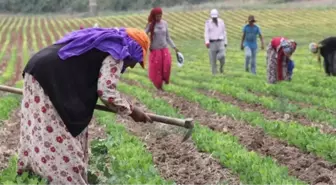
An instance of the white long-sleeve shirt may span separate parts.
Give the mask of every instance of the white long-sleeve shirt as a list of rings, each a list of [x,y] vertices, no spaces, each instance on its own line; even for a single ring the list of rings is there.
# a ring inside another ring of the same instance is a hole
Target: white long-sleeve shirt
[[[216,40],[220,39],[224,40],[224,44],[227,45],[227,36],[226,27],[224,22],[222,19],[218,18],[218,26],[214,23],[212,19],[208,19],[205,23],[204,37],[205,41],[206,44],[210,43],[210,40]]]

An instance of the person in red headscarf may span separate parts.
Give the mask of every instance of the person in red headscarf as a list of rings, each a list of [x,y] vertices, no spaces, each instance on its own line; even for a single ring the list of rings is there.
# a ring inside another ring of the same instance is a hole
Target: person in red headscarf
[[[274,37],[268,46],[267,53],[267,77],[268,83],[273,84],[277,82],[277,81],[290,80],[290,71],[288,71],[288,64],[292,55],[295,51],[297,46],[297,44],[294,40],[290,40],[284,37]]]
[[[162,9],[158,7],[159,8],[153,8],[148,18],[148,23],[145,30],[147,34],[150,34],[150,39],[151,43],[150,47],[149,66],[149,77],[155,87],[159,90],[163,90],[162,86],[164,81],[168,85],[169,83],[171,67],[171,55],[169,50],[168,45],[176,51],[174,52],[178,52],[178,50],[170,37],[169,32],[168,23],[164,20],[162,20]]]

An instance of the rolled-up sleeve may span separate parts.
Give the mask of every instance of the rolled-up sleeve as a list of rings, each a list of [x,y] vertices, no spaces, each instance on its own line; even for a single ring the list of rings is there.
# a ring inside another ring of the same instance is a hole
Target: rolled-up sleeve
[[[111,56],[107,56],[104,60],[100,69],[100,71],[98,81],[98,88],[97,92],[99,97],[105,105],[109,107],[111,109],[116,110],[118,114],[123,115],[130,115],[132,112],[132,107],[131,103],[126,100],[127,99],[122,98],[120,94],[116,89],[120,76],[123,65],[123,61],[118,61],[114,60]]]

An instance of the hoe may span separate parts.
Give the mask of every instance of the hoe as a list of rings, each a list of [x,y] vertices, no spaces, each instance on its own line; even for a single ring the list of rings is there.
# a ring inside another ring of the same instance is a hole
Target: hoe
[[[173,125],[181,127],[188,129],[187,133],[185,135],[182,140],[182,142],[186,141],[192,134],[193,129],[194,127],[193,123],[193,119],[190,118],[184,119],[173,118],[159,115],[147,113],[150,118],[155,122],[160,122],[166,124]],[[0,85],[0,90],[3,91],[16,94],[22,95],[23,93],[22,89]],[[96,104],[95,109],[103,111],[111,112],[116,113],[116,110],[113,110],[106,107],[106,106]]]

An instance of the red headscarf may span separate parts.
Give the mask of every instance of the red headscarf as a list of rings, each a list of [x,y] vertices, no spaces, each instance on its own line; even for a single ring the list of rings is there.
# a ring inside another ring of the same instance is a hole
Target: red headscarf
[[[154,32],[154,30],[156,22],[156,15],[162,14],[162,9],[159,7],[155,8],[152,9],[148,18],[148,23],[150,24],[149,31],[151,35],[150,34],[151,40],[151,41],[153,40]]]

